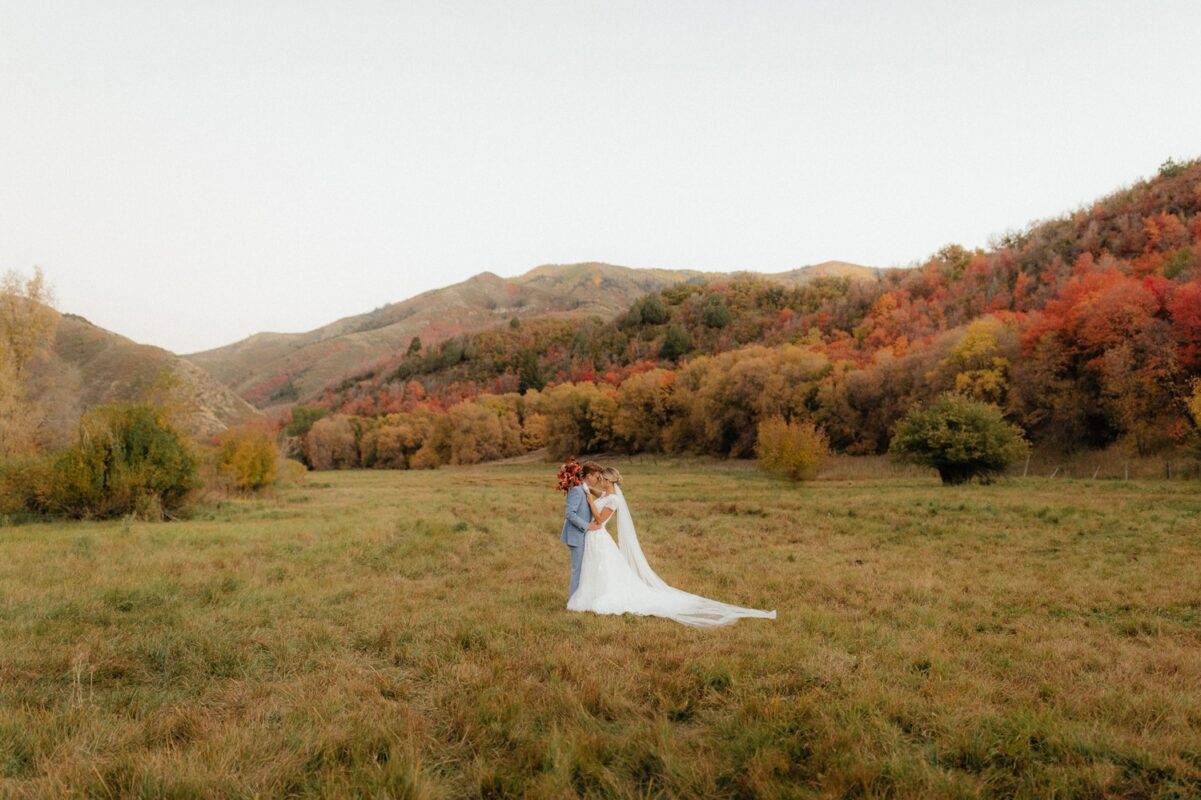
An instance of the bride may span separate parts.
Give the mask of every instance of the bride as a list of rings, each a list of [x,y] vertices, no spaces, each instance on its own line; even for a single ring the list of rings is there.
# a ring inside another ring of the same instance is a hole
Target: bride
[[[595,523],[600,523],[586,533],[583,560],[578,587],[568,600],[567,609],[574,611],[589,611],[600,614],[632,614],[662,616],[693,627],[710,627],[730,624],[744,617],[776,619],[776,612],[739,607],[685,592],[667,585],[650,567],[639,546],[634,524],[620,488],[622,478],[617,469],[610,467],[601,471],[601,487],[604,493],[594,501],[590,492],[586,493]],[[605,526],[612,517],[617,517],[618,544],[614,542]]]

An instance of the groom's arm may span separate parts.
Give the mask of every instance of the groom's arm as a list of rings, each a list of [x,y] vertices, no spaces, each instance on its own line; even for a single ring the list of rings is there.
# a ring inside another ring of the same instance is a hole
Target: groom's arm
[[[574,527],[583,532],[587,530],[591,520],[584,519],[577,511],[583,507],[573,496],[577,498],[582,496],[574,489],[567,494],[565,514],[567,521]]]

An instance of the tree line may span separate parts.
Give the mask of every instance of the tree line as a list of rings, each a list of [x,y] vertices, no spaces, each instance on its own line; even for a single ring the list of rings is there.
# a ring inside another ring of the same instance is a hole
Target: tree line
[[[395,358],[331,387],[310,403],[328,413],[373,420],[354,424],[367,430],[396,415],[441,415],[465,401],[496,407],[482,397],[520,397],[508,406],[538,407],[542,396],[569,384],[577,394],[607,398],[579,402],[601,410],[578,416],[583,447],[746,456],[759,410],[757,376],[765,364],[798,359],[810,366],[799,376],[791,371],[789,413],[816,419],[835,450],[851,453],[886,453],[898,420],[911,407],[928,405],[949,392],[996,405],[1038,445],[1063,451],[1122,443],[1140,456],[1180,448],[1197,434],[1189,410],[1201,372],[1201,191],[1201,162],[1166,163],[1161,173],[1063,217],[999,236],[988,250],[947,246],[917,268],[885,272],[879,280],[824,278],[792,288],[748,277],[678,285],[643,297],[615,320],[529,320],[425,345],[417,340]],[[624,435],[605,423],[606,404],[623,405],[635,396],[655,412],[637,434]],[[714,399],[723,392],[746,401],[739,412]],[[451,464],[467,457],[441,444],[434,450]],[[719,421],[693,422],[716,404]],[[665,388],[649,392],[647,373]],[[714,372],[702,390],[700,375]]]

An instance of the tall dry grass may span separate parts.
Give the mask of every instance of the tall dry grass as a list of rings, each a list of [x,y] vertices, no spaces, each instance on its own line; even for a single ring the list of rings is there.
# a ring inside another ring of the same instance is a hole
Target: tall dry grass
[[[0,528],[0,797],[190,797],[1188,797],[1201,795],[1201,502],[1195,484],[1031,479],[949,489],[924,476],[867,481],[822,480],[796,488],[735,464],[620,462],[647,557],[672,584],[742,605],[777,609],[780,618],[702,632],[657,619],[572,614],[564,610],[569,562],[557,536],[562,503],[546,465],[328,474],[270,497],[213,504],[188,522],[36,524]]]

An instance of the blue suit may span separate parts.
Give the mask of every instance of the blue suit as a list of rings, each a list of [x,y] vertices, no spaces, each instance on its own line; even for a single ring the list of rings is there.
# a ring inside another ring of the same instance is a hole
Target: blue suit
[[[567,492],[565,507],[565,519],[560,540],[570,548],[572,570],[568,597],[575,593],[578,586],[584,553],[585,533],[592,520],[591,510],[586,496],[587,488],[583,485],[578,485]]]

